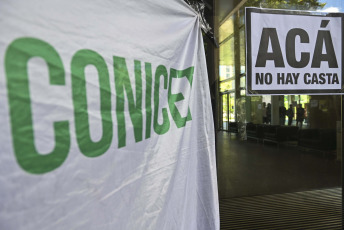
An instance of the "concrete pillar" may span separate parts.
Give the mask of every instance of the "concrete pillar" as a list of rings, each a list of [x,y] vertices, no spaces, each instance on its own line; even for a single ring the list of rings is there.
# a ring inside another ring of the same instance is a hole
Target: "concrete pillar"
[[[251,106],[251,97],[247,96],[246,99],[246,105],[245,103],[246,111],[246,122],[251,122],[252,120],[251,115],[252,117]]]

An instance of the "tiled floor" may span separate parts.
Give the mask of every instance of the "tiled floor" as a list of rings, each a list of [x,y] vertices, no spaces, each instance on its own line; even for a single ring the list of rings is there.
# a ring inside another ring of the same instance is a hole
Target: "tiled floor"
[[[268,143],[264,144],[253,141],[242,141],[237,138],[236,134],[232,134],[225,132],[217,132],[217,159],[218,179],[219,195],[220,199],[238,197],[284,193],[336,187],[341,186],[341,175],[340,162],[330,156],[308,151],[301,151],[297,147],[287,146],[283,146],[277,147],[277,145]]]
[[[241,141],[236,135],[225,132],[217,132],[217,162],[220,209],[221,229],[337,229],[341,229],[341,170],[340,162],[333,156],[316,152],[301,150],[294,146],[279,146],[272,144],[264,144],[253,141]]]
[[[281,229],[285,229],[289,230],[294,229],[325,229],[338,230],[342,229],[341,206],[341,188],[336,188],[332,189],[326,189],[292,193],[288,193],[273,195],[268,195],[248,197],[225,199],[220,201],[221,230],[237,229],[248,230],[250,229],[255,230],[261,229],[265,230],[270,229],[276,230]]]

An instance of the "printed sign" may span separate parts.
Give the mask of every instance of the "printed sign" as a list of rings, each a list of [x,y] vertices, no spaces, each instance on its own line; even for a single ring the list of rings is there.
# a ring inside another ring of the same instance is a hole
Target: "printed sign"
[[[43,229],[118,229],[122,230],[143,229],[192,229],[219,230],[219,220],[215,158],[215,142],[210,98],[203,44],[197,15],[187,4],[178,0],[159,1],[155,0],[141,2],[136,0],[116,1],[67,1],[12,0],[2,2],[0,10],[0,128],[0,229],[32,230]]]
[[[342,72],[343,60],[342,54],[343,46],[343,22],[343,14],[337,13],[323,14],[325,13],[312,12],[276,10],[252,8],[246,8],[246,24],[247,68],[247,95],[268,94],[342,94],[343,76]]]

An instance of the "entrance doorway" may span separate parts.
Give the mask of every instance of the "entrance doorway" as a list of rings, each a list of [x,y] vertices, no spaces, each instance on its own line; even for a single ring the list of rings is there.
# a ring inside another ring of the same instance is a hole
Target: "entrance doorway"
[[[220,125],[221,125],[220,129],[226,131],[228,131],[229,127],[229,122],[233,122],[236,120],[235,115],[235,96],[234,92],[225,92],[220,95],[220,101],[221,111],[222,115],[220,116],[221,120]]]

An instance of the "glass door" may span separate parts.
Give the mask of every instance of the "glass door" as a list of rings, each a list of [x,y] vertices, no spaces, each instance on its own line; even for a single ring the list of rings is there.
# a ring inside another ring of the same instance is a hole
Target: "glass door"
[[[221,118],[222,120],[221,122],[222,130],[228,130],[229,114],[229,105],[228,94],[226,93],[227,94],[222,94],[221,97],[222,114]]]
[[[220,95],[221,104],[221,108],[222,114],[220,118],[221,120],[221,129],[227,131],[229,127],[229,122],[233,122],[236,120],[235,117],[235,94],[233,93],[224,93]]]
[[[235,117],[235,94],[233,93],[229,93],[231,94],[227,94],[228,100],[229,116],[229,122],[234,122],[236,120]]]

